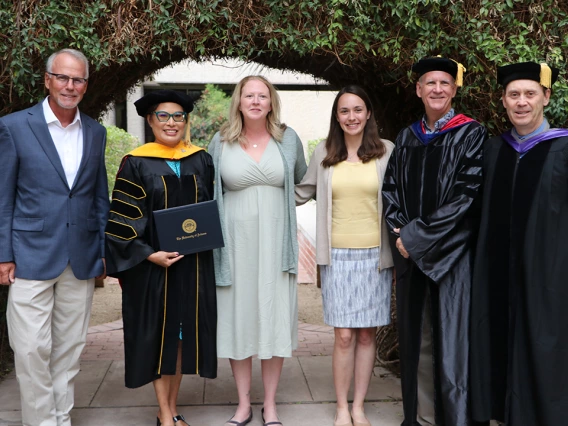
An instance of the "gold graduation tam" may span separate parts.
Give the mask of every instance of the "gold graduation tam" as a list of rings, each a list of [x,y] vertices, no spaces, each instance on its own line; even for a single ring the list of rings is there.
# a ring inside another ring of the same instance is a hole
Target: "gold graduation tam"
[[[560,71],[556,68],[550,67],[545,63],[540,64],[533,62],[523,62],[500,67],[497,68],[497,82],[505,88],[511,81],[518,80],[532,80],[538,82],[544,87],[549,88],[556,82]]]
[[[466,70],[462,64],[450,59],[445,58],[439,57],[434,57],[424,58],[415,63],[412,67],[412,71],[418,74],[419,77],[431,71],[441,71],[450,74],[455,80],[457,86],[461,87],[463,84],[463,74]]]
[[[134,102],[138,115],[143,117],[152,112],[150,109],[156,105],[161,103],[170,102],[178,104],[182,107],[184,112],[189,113],[193,110],[193,99],[185,93],[177,91],[164,89],[165,90],[158,90],[149,92],[141,98]]]

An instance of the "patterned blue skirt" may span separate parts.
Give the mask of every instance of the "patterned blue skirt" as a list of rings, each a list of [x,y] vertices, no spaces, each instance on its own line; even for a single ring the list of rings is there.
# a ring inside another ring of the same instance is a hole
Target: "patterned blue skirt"
[[[363,328],[386,325],[390,323],[390,308],[392,277],[392,267],[379,271],[379,261],[380,247],[365,249],[331,248],[331,265],[324,265],[320,267],[324,317],[325,323],[333,327],[348,328]]]

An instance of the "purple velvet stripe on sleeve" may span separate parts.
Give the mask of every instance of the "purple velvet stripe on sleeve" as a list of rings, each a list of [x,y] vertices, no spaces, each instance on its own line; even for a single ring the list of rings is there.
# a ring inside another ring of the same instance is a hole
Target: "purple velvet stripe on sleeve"
[[[510,130],[502,134],[501,137],[516,151],[520,154],[524,154],[535,146],[539,143],[544,141],[556,138],[568,136],[568,129],[563,129],[555,128],[539,134],[521,143],[518,142],[512,135]]]

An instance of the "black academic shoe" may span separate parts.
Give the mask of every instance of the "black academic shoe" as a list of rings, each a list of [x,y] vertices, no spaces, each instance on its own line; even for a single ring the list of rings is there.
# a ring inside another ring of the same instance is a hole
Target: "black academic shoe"
[[[190,426],[188,422],[186,420],[183,415],[178,414],[178,415],[173,417],[174,423],[176,424],[181,421],[185,423],[188,426]]]
[[[279,425],[283,426],[283,424],[279,421],[269,422],[265,422],[264,415],[264,409],[263,407],[261,411],[263,426],[275,425]]]
[[[178,415],[173,417],[174,423],[176,423],[180,421],[182,421],[187,424],[186,425],[190,426],[185,419],[183,415]],[[157,426],[161,426],[161,422],[158,416],[157,418]]]
[[[244,426],[251,422],[253,417],[253,414],[252,407],[250,407],[250,412],[248,418],[243,421],[244,422],[239,422],[235,420],[232,420],[234,416],[229,420],[225,423],[233,424],[237,426]]]

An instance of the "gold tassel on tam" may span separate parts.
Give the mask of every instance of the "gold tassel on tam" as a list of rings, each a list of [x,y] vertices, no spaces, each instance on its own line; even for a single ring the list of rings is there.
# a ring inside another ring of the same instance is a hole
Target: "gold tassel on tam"
[[[460,63],[452,59],[457,65],[457,72],[455,81],[456,85],[456,86],[461,87],[463,86],[463,74],[467,71],[465,67]]]
[[[547,88],[551,88],[552,84],[552,71],[550,67],[545,63],[541,63],[540,66],[541,66],[540,75],[540,84],[545,87]]]
[[[191,146],[190,126],[190,114],[187,114],[187,123],[185,127],[184,136],[182,139],[185,143],[187,146]]]

